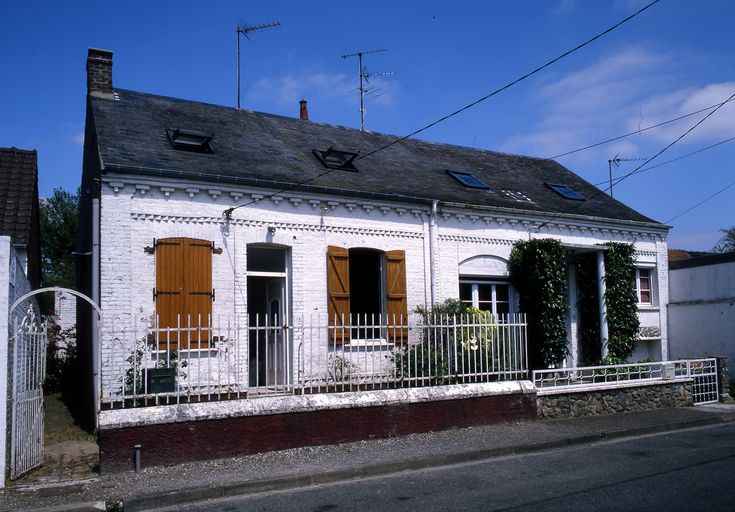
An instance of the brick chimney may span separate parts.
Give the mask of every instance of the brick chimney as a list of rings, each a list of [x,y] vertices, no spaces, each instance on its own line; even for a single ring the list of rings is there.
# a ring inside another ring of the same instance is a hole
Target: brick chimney
[[[93,95],[96,93],[99,95],[110,95],[113,93],[112,78],[112,51],[93,48],[89,48],[88,52],[87,67],[87,80],[88,94]]]
[[[308,121],[309,119],[308,115],[307,102],[305,99],[301,99],[303,100],[300,100],[300,119]]]

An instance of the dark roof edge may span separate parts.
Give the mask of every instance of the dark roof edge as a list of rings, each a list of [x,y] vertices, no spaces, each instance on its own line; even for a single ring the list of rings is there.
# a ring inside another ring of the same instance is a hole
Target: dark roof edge
[[[599,223],[601,222],[639,227],[645,227],[668,232],[672,226],[657,222],[652,222],[636,221],[588,215],[572,214],[560,212],[545,212],[533,210],[525,210],[517,208],[510,208],[494,206],[474,205],[474,204],[450,202],[440,201],[439,203],[445,206],[459,208],[478,210],[489,210],[516,215],[520,213],[526,215],[544,217],[549,217],[553,220],[562,221],[566,219],[583,220]]]
[[[282,194],[294,190],[367,199],[404,202],[427,205],[432,204],[432,199],[396,194],[389,194],[369,192],[363,192],[346,189],[338,189],[305,184],[301,185],[297,183],[232,176],[204,173],[196,173],[184,171],[117,164],[104,164],[102,172],[117,171],[131,171],[137,174],[147,176],[169,178],[183,178],[200,181],[267,188],[283,189]]]
[[[735,252],[725,253],[700,256],[679,260],[669,261],[669,269],[673,270],[697,267],[733,262],[735,262]]]

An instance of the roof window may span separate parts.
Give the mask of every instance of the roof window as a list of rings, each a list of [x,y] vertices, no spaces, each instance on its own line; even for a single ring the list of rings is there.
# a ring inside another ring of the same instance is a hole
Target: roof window
[[[213,138],[213,134],[209,134],[200,131],[174,128],[167,128],[166,133],[173,148],[178,149],[201,153],[212,154],[213,150],[210,143]]]
[[[533,201],[527,196],[521,192],[509,190],[502,190],[503,194],[512,199],[519,202],[526,202],[533,203]]]
[[[561,196],[567,199],[580,201],[584,201],[585,199],[583,196],[573,190],[568,186],[564,184],[552,183],[545,183],[546,186]]]
[[[472,174],[464,172],[450,170],[446,170],[447,173],[460,183],[465,186],[470,188],[487,189],[491,188],[487,184]]]
[[[358,169],[353,162],[357,157],[359,153],[358,153],[335,149],[332,147],[326,150],[313,149],[312,151],[316,158],[326,167],[330,169],[351,171],[352,172],[358,172]]]

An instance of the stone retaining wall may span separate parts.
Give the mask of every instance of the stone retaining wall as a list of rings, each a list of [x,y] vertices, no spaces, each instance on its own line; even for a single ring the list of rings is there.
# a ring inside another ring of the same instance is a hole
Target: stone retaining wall
[[[691,381],[670,383],[651,384],[621,388],[611,388],[600,390],[575,390],[551,394],[549,393],[539,394],[537,398],[537,412],[539,418],[577,417],[657,409],[661,408],[693,406],[692,385]]]

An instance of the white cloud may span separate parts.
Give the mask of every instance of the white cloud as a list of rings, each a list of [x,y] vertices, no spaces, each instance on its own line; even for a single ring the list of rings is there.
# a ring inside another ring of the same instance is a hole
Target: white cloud
[[[334,98],[343,97],[347,98],[349,91],[355,87],[352,79],[341,73],[334,74],[320,73],[299,75],[290,74],[275,78],[266,78],[258,80],[250,89],[248,96],[253,100],[268,98],[272,99],[281,104],[287,104],[297,102],[303,98],[309,99],[311,97]]]
[[[629,47],[618,53],[602,58],[588,66],[538,85],[532,100],[541,116],[528,132],[510,137],[502,146],[501,150],[548,157],[576,149],[685,114],[723,101],[735,91],[735,82],[682,87],[681,78],[672,74],[670,64],[678,59],[673,55],[651,51],[642,47]],[[623,157],[639,157],[641,151],[653,152],[674,140],[706,113],[678,122],[568,157],[570,165],[604,161],[619,153]],[[681,143],[700,142],[716,142],[735,135],[735,100],[721,109],[684,139]]]
[[[71,140],[76,144],[83,145],[84,143],[84,133],[85,132],[82,131],[75,133],[72,136]]]

